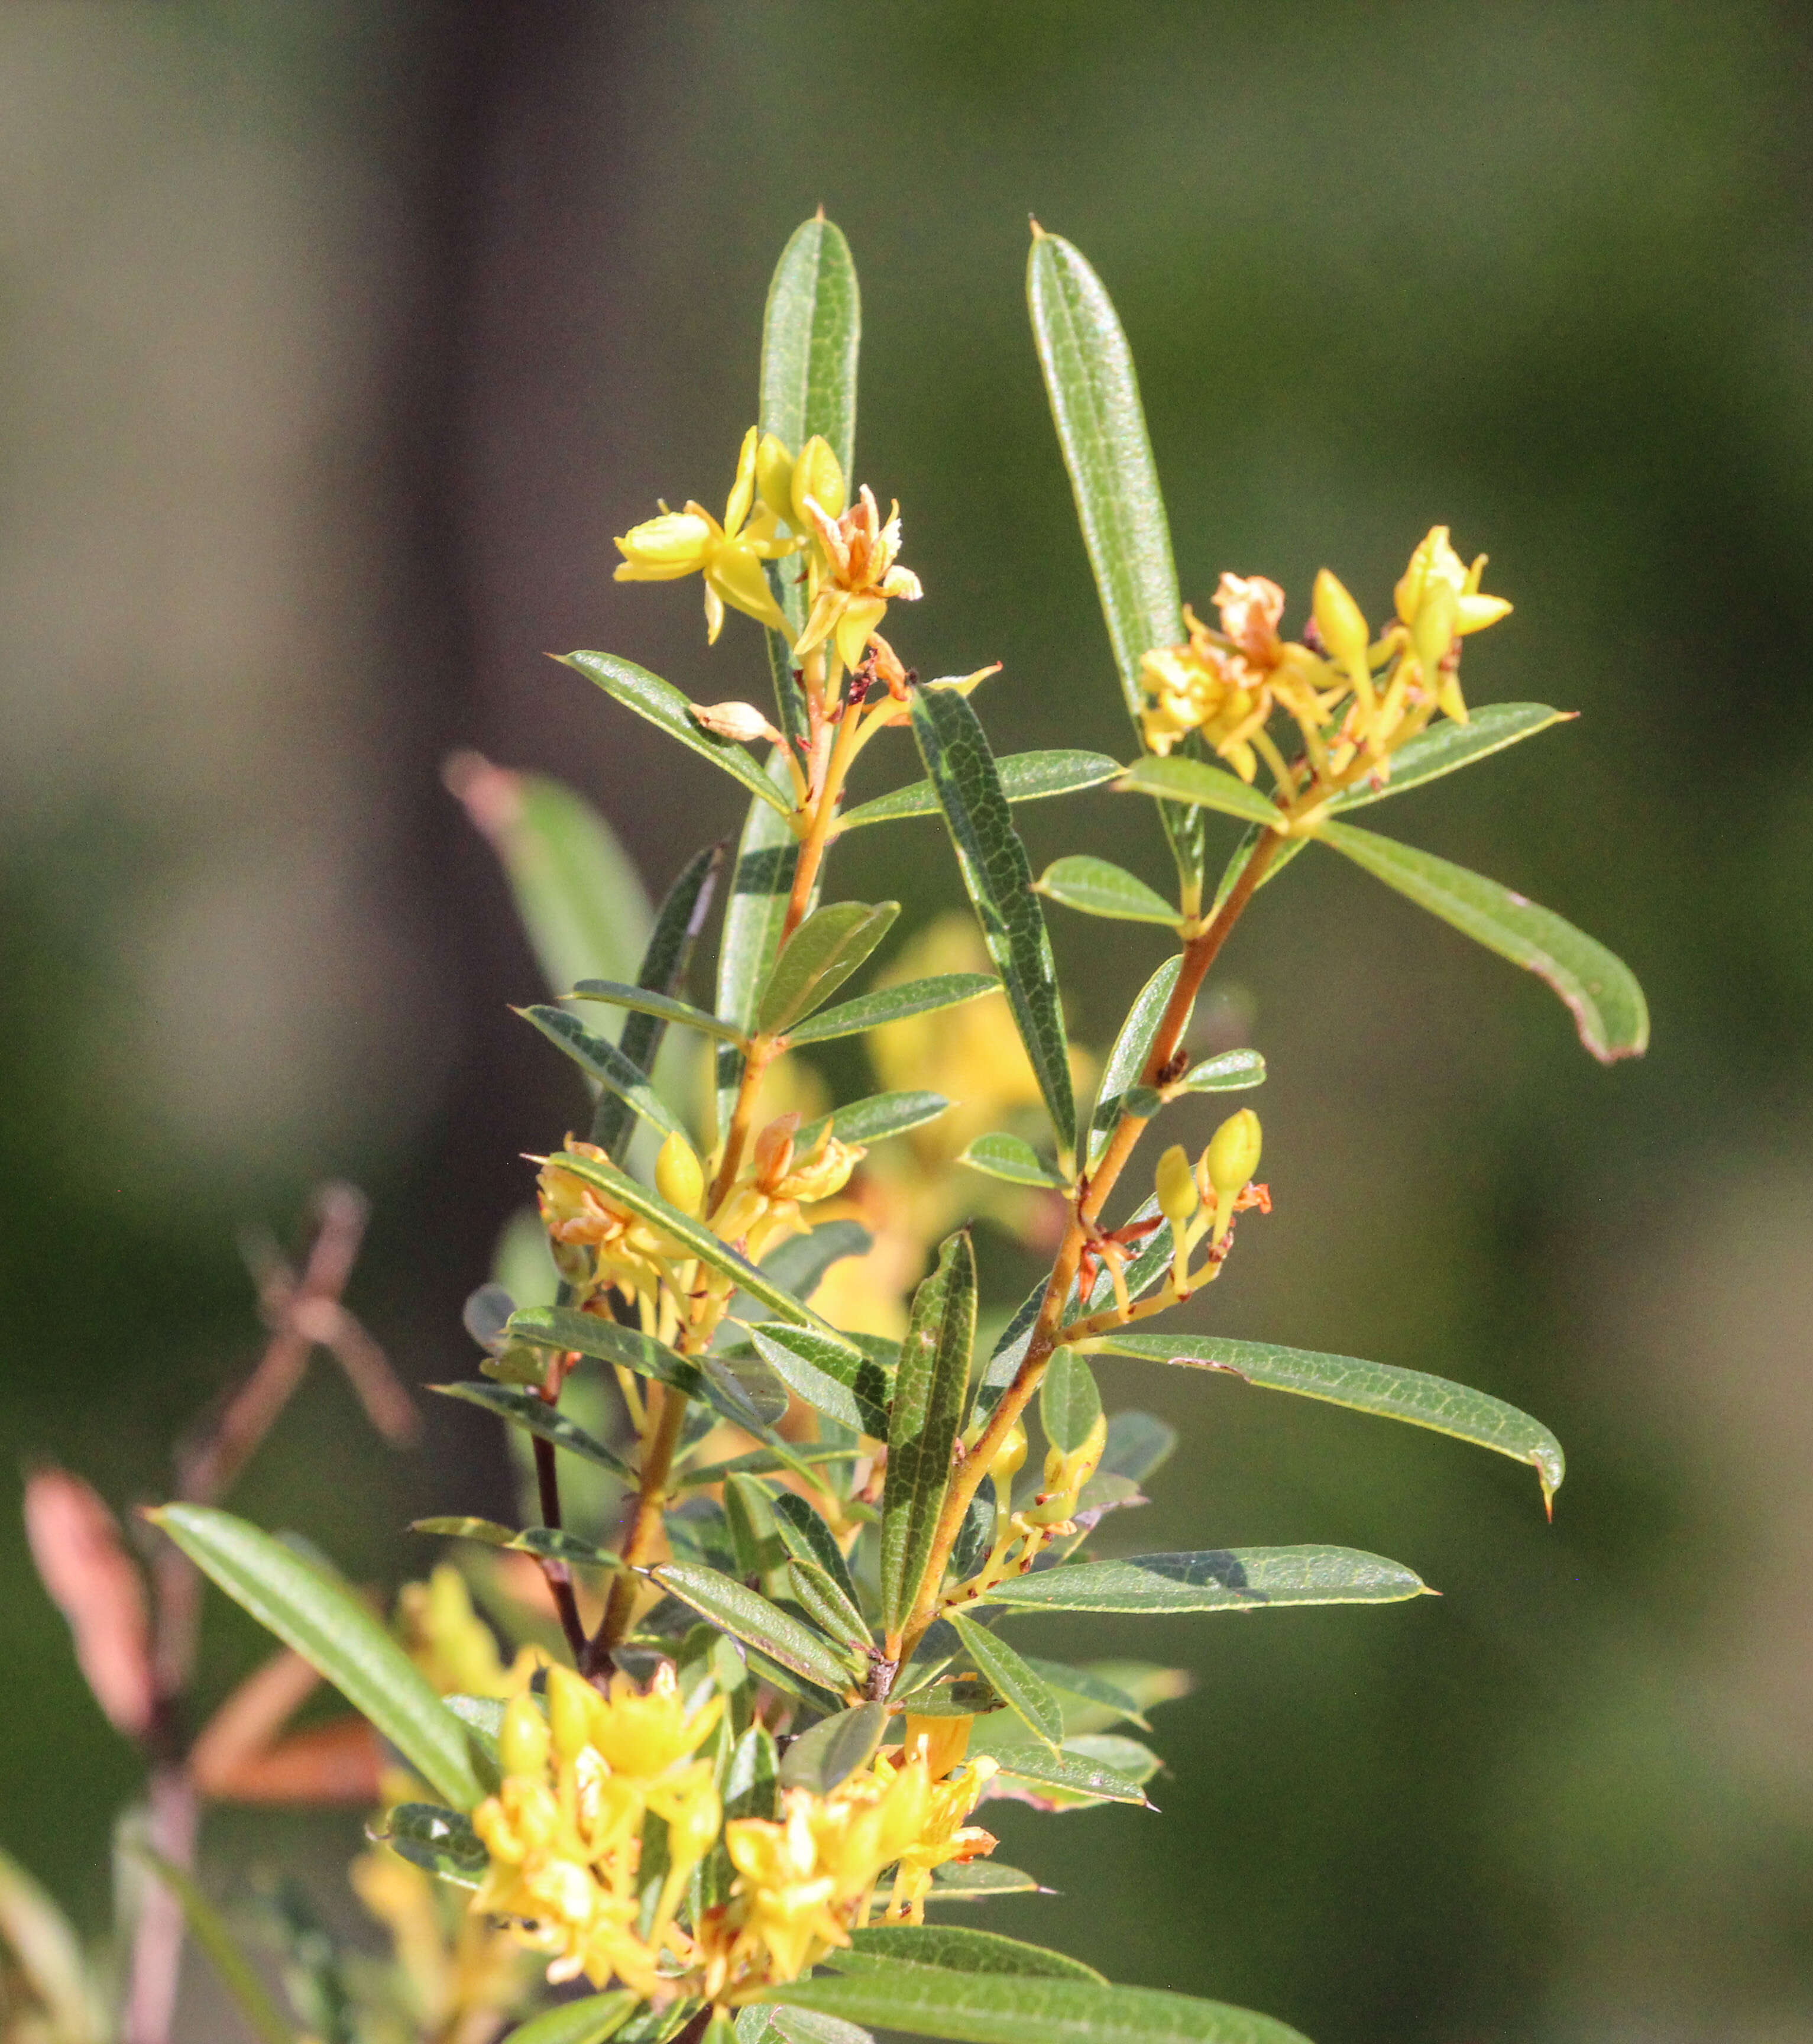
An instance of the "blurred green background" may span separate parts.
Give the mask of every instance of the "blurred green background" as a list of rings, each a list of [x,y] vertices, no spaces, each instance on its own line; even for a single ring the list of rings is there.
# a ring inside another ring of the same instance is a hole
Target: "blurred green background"
[[[850,234],[865,287],[859,472],[901,505],[926,602],[891,622],[924,673],[1006,663],[979,701],[1001,748],[1129,742],[1023,309],[1027,213],[1081,245],[1113,291],[1137,354],[1186,593],[1203,603],[1223,567],[1283,582],[1296,621],[1324,561],[1378,614],[1412,544],[1439,518],[1518,608],[1468,659],[1469,694],[1577,708],[1581,722],[1381,815],[1384,828],[1485,870],[1591,928],[1639,971],[1657,1018],[1647,1062],[1601,1071],[1542,989],[1319,855],[1266,892],[1220,977],[1273,1075],[1262,1100],[1275,1215],[1245,1230],[1212,1325],[1451,1374],[1534,1409],[1570,1451],[1552,1529],[1526,1470],[1335,1412],[1114,1365],[1104,1388],[1185,1430],[1139,1546],[1329,1539],[1399,1557],[1445,1593],[1406,1607],[1179,1623],[1163,1646],[1199,1683],[1162,1720],[1162,1814],[1004,1815],[1004,1854],[1065,1891],[990,1919],[1135,1980],[1262,2007],[1329,2044],[1412,2040],[1813,2038],[1813,765],[1800,700],[1813,510],[1809,33],[1796,10],[1751,5],[762,4],[68,4],[2,10],[0,897],[0,1430],[88,1473],[122,1508],[163,1489],[169,1437],[256,1348],[238,1226],[288,1228],[321,1174],[356,1178],[375,1208],[353,1301],[412,1379],[469,1368],[457,1310],[572,1100],[555,1057],[505,1012],[536,983],[494,869],[437,778],[454,746],[563,775],[600,803],[657,886],[736,814],[731,790],[540,657],[582,644],[628,654],[707,700],[762,690],[759,640],[739,619],[708,655],[695,592],[613,586],[609,540],[666,498],[720,500],[753,400],[766,278],[786,232],[820,200]],[[105,1918],[108,1826],[136,1774],[83,1689],[8,1506],[0,1516],[0,1835],[90,1925]],[[424,1453],[390,1458],[324,1370],[239,1494],[252,1516],[300,1527],[373,1581],[421,1568],[395,1531],[413,1512],[504,1503],[503,1456],[470,1416],[437,1410]],[[1082,1039],[1104,1046],[1158,939],[1071,918],[1055,928]],[[1144,807],[1098,795],[1024,813],[1034,863],[1093,845],[1162,881],[1166,856]],[[842,884],[924,912],[957,898],[943,842],[919,825],[852,842]],[[355,1826],[231,1819],[209,1833],[209,1864],[305,1853],[325,1883]],[[206,1639],[210,1693],[258,1650],[217,1611]],[[1150,1651],[1152,1634],[1124,1619],[1088,1627],[1090,1651]],[[1024,1266],[985,1243],[1004,1302]]]

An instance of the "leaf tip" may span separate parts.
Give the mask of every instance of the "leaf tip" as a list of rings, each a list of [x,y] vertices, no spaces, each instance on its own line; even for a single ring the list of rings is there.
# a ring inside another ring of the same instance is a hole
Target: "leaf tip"
[[[1047,238],[1046,232],[1035,216],[1029,214],[1029,225],[1032,240],[1036,242]]]

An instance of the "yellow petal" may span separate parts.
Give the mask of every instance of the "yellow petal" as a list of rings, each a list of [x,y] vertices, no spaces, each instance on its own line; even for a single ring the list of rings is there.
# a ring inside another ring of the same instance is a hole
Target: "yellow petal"
[[[808,440],[795,461],[790,491],[795,528],[803,532],[809,528],[808,499],[815,503],[833,520],[841,516],[847,501],[846,481],[835,455],[822,436],[813,435]]]
[[[835,627],[835,640],[838,652],[846,667],[854,669],[860,663],[866,647],[870,633],[878,626],[885,613],[885,601],[878,597],[849,598]]]
[[[756,481],[756,455],[759,429],[752,426],[745,436],[739,452],[736,478],[727,505],[723,528],[727,539],[736,539],[754,501]]]
[[[704,590],[704,608],[708,626],[708,644],[715,645],[721,632],[724,619],[724,605],[721,597],[708,577]]]
[[[783,520],[791,517],[793,459],[782,442],[773,432],[764,432],[759,440],[755,459],[756,489],[764,506],[774,516]]]
[[[1485,628],[1510,613],[1513,606],[1507,599],[1477,594],[1464,594],[1459,598],[1458,630],[1463,636]]]
[[[920,601],[923,594],[919,578],[911,571],[897,567],[890,570],[878,585],[879,591],[883,597],[893,600]]]
[[[751,547],[740,542],[728,542],[714,551],[706,570],[707,582],[728,604],[767,626],[784,632],[787,625],[770,590],[759,558]]]
[[[802,659],[825,640],[835,624],[847,600],[841,592],[829,589],[820,592],[803,632],[793,649],[795,658]]]

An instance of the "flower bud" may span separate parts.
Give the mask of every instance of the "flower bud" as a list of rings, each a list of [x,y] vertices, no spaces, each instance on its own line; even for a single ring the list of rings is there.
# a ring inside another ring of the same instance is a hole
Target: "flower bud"
[[[1365,665],[1370,634],[1365,617],[1346,588],[1332,572],[1324,567],[1317,573],[1313,588],[1313,613],[1323,643],[1336,661],[1352,670]]]
[[[762,1128],[754,1147],[753,1164],[755,1181],[765,1191],[772,1193],[791,1169],[793,1158],[793,1135],[800,1124],[801,1117],[796,1110],[778,1117]]]
[[[1200,1204],[1200,1194],[1187,1155],[1182,1145],[1172,1145],[1159,1158],[1155,1172],[1155,1191],[1160,1210],[1171,1224],[1174,1233],[1180,1233]]]
[[[1451,582],[1431,574],[1426,581],[1411,628],[1412,644],[1426,680],[1431,688],[1439,688],[1441,666],[1453,645],[1458,622],[1458,597]]]
[[[702,1204],[705,1189],[702,1170],[698,1158],[685,1136],[677,1130],[668,1135],[659,1152],[655,1170],[656,1187],[663,1198],[688,1216],[697,1216]]]
[[[614,573],[618,580],[654,580],[678,578],[697,571],[703,567],[714,538],[709,521],[697,512],[666,513],[638,525],[613,542],[624,558]]]
[[[511,1700],[505,1709],[499,1735],[499,1754],[505,1775],[540,1777],[545,1772],[551,1741],[548,1727],[540,1708],[528,1695],[521,1694]]]
[[[751,743],[764,739],[771,744],[780,745],[784,740],[770,722],[754,705],[743,701],[732,701],[713,705],[689,706],[692,717],[702,728],[714,735],[739,743]]]
[[[591,1740],[595,1692],[582,1677],[557,1665],[547,1670],[547,1698],[551,1740],[555,1752],[562,1762],[571,1762]]]
[[[795,463],[792,456],[778,437],[770,432],[762,434],[756,449],[755,471],[757,491],[761,501],[778,519],[792,518],[792,491]]]
[[[812,528],[805,505],[809,497],[829,519],[839,518],[847,505],[847,482],[835,455],[823,436],[815,434],[805,444],[793,465],[788,516],[797,532],[809,534]]]
[[[666,1812],[668,1854],[670,1871],[687,1872],[705,1858],[717,1839],[723,1813],[719,1797],[708,1775],[691,1785],[676,1800]]]
[[[1017,1419],[1004,1437],[985,1473],[993,1479],[998,1499],[1004,1508],[1008,1500],[1012,1481],[1026,1460],[1028,1445],[1024,1424]]]
[[[1207,1171],[1217,1199],[1217,1235],[1231,1215],[1234,1202],[1258,1168],[1262,1154],[1262,1133],[1259,1119],[1254,1111],[1246,1108],[1230,1116],[1216,1131],[1206,1151]]]

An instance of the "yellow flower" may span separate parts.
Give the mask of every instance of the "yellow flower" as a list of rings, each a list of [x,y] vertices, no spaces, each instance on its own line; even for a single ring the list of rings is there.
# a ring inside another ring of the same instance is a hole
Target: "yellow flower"
[[[846,669],[857,667],[891,600],[917,601],[923,593],[916,575],[895,563],[901,537],[897,503],[885,524],[881,521],[875,498],[866,484],[857,503],[835,520],[813,497],[805,497],[801,508],[810,519],[822,558],[814,603],[805,630],[793,648],[801,659],[829,639]]]
[[[1477,557],[1469,567],[1464,566],[1450,544],[1449,527],[1435,526],[1419,542],[1394,591],[1396,614],[1404,626],[1413,626],[1431,586],[1445,584],[1457,600],[1456,631],[1462,636],[1485,628],[1510,613],[1512,606],[1508,600],[1481,594],[1480,583],[1488,558],[1483,554]]]
[[[736,474],[721,525],[703,506],[690,500],[681,513],[665,512],[613,540],[624,558],[614,573],[617,580],[653,581],[678,579],[696,572],[703,574],[709,643],[715,643],[721,631],[727,604],[778,632],[788,629],[768,585],[762,563],[796,551],[799,540],[781,535],[779,518],[766,493],[757,501],[758,455],[762,453],[765,482],[786,454],[778,441],[751,427],[742,444]]]
[[[1273,703],[1268,671],[1279,657],[1275,624],[1282,609],[1283,592],[1262,578],[1242,578],[1223,574],[1216,597],[1235,647],[1226,646],[1185,607],[1190,638],[1181,645],[1152,650],[1142,660],[1142,682],[1147,699],[1141,718],[1146,743],[1158,756],[1166,756],[1181,736],[1199,730],[1211,747],[1250,783],[1258,763],[1250,740],[1264,724]]]

